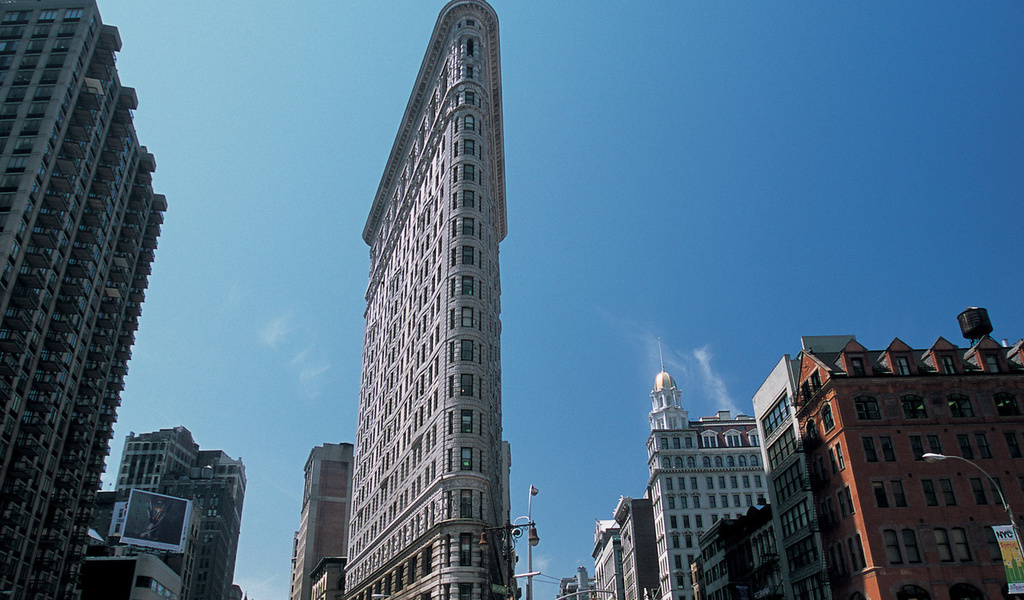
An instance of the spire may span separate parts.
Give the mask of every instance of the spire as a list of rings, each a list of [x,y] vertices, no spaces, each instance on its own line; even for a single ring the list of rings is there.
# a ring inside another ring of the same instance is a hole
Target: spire
[[[661,371],[663,372],[665,371],[664,364],[663,353],[662,348],[661,339],[662,338],[658,337],[659,355],[661,367]]]

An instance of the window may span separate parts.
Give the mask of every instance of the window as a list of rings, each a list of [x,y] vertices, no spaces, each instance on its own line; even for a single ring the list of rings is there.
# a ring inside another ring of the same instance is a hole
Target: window
[[[471,246],[462,246],[462,263],[465,265],[473,265],[475,260],[475,249]]]
[[[866,462],[878,462],[878,455],[875,447],[874,438],[866,436],[861,438]]]
[[[987,505],[988,503],[986,492],[985,492],[982,480],[979,478],[970,478],[970,483],[976,504],[981,505]]]
[[[885,488],[883,482],[877,481],[871,483],[876,502],[877,508],[888,508],[889,504]]]
[[[670,509],[674,509],[676,508],[675,503],[675,497],[673,496],[668,496],[667,499],[667,507]]]
[[[472,535],[469,533],[462,533],[460,536],[459,559],[459,566],[472,566]],[[471,591],[472,584],[460,584],[460,600],[462,597],[462,587],[465,586]]]
[[[475,105],[475,92],[467,90],[464,94],[464,101],[466,104]]]
[[[472,470],[473,466],[473,453],[472,448],[468,447],[461,447],[461,457],[460,470]]]
[[[81,18],[83,14],[83,9],[79,8],[74,9],[68,9],[65,11],[64,18],[65,21],[76,20]]]
[[[948,534],[946,530],[941,528],[937,528],[933,530],[934,532],[934,536],[938,551],[940,561],[947,562],[953,561],[953,555]]]
[[[906,357],[901,356],[895,358],[896,370],[897,375],[910,375],[909,363]]]
[[[702,436],[702,440],[704,447],[709,448],[718,448],[718,440],[717,435],[713,432],[705,432]]]
[[[473,374],[460,374],[460,396],[474,396],[473,381]]]
[[[858,396],[854,402],[858,418],[859,420],[879,420],[881,417],[878,402],[876,398],[868,396]]]
[[[475,166],[471,164],[463,165],[463,181],[476,181]]]
[[[938,506],[938,500],[933,480],[927,479],[921,479],[922,487],[925,500],[927,506]]]
[[[834,427],[835,423],[830,403],[826,403],[823,408],[821,417],[825,432],[831,431]]]
[[[934,453],[941,454],[943,453],[939,436],[933,434],[927,436],[928,443],[930,451]]]
[[[999,372],[999,367],[997,355],[989,354],[984,356],[985,368],[986,372],[993,373]]]
[[[891,480],[890,483],[893,495],[893,502],[896,507],[905,507],[908,505],[906,496],[903,485],[901,480]]]
[[[772,407],[767,414],[762,420],[762,425],[766,436],[770,436],[782,423],[789,414],[788,395],[783,395]]]
[[[475,131],[475,118],[471,115],[467,115],[464,119],[464,127],[466,131]]]
[[[1016,432],[1010,431],[1005,431],[1004,435],[1011,458],[1020,458],[1023,456]]]
[[[671,515],[670,518],[670,528],[673,529],[677,529],[678,527],[677,522],[677,518],[675,515]]]
[[[924,449],[921,437],[916,435],[910,435],[909,439],[914,457],[915,460],[923,460]]]
[[[460,359],[463,361],[474,361],[474,345],[472,340],[460,340]]]
[[[975,440],[978,447],[978,452],[981,459],[990,459],[993,457],[990,446],[985,433],[975,433]]]
[[[908,564],[909,563],[921,563],[921,555],[919,549],[915,531],[912,529],[906,528],[901,531]]]
[[[473,433],[473,410],[461,410],[461,424],[460,431],[463,433]]]
[[[1022,415],[1014,395],[1007,393],[998,393],[994,395],[994,399],[998,415],[1001,416],[1017,416]]]
[[[463,207],[470,208],[475,208],[475,192],[469,190],[463,191]]]
[[[951,479],[944,478],[939,480],[940,487],[945,505],[950,506],[956,505],[957,503]]]
[[[466,67],[466,75],[469,79],[474,77],[474,67],[470,65]]]
[[[467,155],[476,155],[475,148],[475,140],[463,140],[463,153]]]
[[[906,395],[901,398],[901,402],[905,418],[910,419],[916,419],[927,418],[927,412],[923,398],[916,395]]]
[[[462,276],[461,279],[462,286],[461,287],[461,291],[462,295],[466,295],[470,296],[474,295],[474,280],[473,276]]]
[[[974,459],[974,454],[973,449],[971,446],[969,436],[966,434],[956,434],[961,456],[966,459]]]
[[[470,39],[468,39],[466,47],[467,55],[472,56],[474,55],[474,40]]]
[[[462,327],[472,327],[473,325],[474,309],[471,307],[461,307],[461,323]]]
[[[971,555],[965,530],[962,528],[952,528],[952,534],[954,549],[954,554],[957,560],[964,561],[971,561]]]
[[[472,509],[472,490],[460,490],[460,518],[472,518],[473,514]]]
[[[709,489],[714,489],[714,478],[712,477],[706,477],[706,488]]]
[[[475,222],[473,218],[463,218],[462,225],[462,234],[466,236],[474,236],[475,226]]]
[[[955,374],[956,370],[955,367],[955,363],[953,357],[949,355],[944,355],[940,357],[940,359],[944,375],[945,374]]]
[[[951,394],[947,399],[947,401],[951,416],[955,418],[961,418],[974,417],[975,415],[970,399],[966,396],[962,394]]]
[[[893,443],[891,437],[887,436],[879,436],[879,440],[883,455],[884,460],[887,462],[895,462],[896,460]]]
[[[895,530],[890,529],[886,529],[882,531],[887,559],[890,564],[902,564],[903,561],[898,538]]]

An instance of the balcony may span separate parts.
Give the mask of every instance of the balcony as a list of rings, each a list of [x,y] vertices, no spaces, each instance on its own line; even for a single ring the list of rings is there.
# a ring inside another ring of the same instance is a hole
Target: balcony
[[[46,268],[50,267],[52,262],[49,251],[45,251],[33,246],[29,246],[26,250],[24,264],[34,268]]]
[[[12,308],[7,311],[3,318],[2,325],[2,329],[8,329],[16,331],[28,331],[32,326],[32,320],[31,315],[27,310],[21,309],[16,309]]]
[[[0,329],[0,350],[8,352],[16,353],[24,351],[26,347],[26,338],[23,332],[6,329]]]
[[[28,308],[34,310],[39,306],[39,290],[35,290],[21,286],[15,286],[10,295],[10,304],[19,308]]]

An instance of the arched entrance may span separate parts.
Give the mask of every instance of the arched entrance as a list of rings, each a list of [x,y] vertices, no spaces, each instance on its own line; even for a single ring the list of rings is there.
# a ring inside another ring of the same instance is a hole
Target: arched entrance
[[[924,589],[915,585],[904,585],[899,591],[896,596],[896,600],[931,600],[930,594]]]

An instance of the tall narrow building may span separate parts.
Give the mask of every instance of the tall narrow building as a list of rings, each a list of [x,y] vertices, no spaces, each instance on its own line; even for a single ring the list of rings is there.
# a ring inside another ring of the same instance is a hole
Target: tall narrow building
[[[13,0],[0,4],[0,317],[0,400],[3,406],[0,434],[0,591],[20,600],[74,598],[94,500],[106,456],[166,202],[150,185],[155,159],[137,140],[131,111],[138,106],[135,91],[119,82],[114,55],[122,45],[116,28],[102,24],[94,0]]]
[[[296,533],[293,554],[290,600],[310,600],[314,584],[311,576],[324,558],[339,559],[347,555],[349,508],[351,503],[353,446],[349,443],[326,443],[312,449],[305,466],[304,488],[299,529]]]
[[[375,593],[401,598],[474,600],[491,597],[491,584],[510,585],[500,543],[492,532],[486,549],[478,543],[486,528],[506,523],[508,516],[509,449],[502,440],[498,244],[506,235],[506,224],[498,21],[492,8],[480,0],[454,0],[446,5],[438,18],[364,230],[363,238],[371,248],[354,478],[354,491],[346,581],[348,598],[370,600]]]

